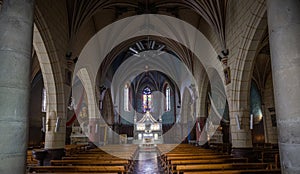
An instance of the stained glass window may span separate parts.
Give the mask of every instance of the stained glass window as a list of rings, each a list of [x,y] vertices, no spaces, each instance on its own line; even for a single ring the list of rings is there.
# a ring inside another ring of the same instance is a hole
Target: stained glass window
[[[250,107],[251,113],[249,114],[253,114],[254,118],[254,123],[256,124],[260,122],[262,118],[262,109],[261,104],[262,106],[261,97],[261,96],[258,88],[255,82],[253,80],[251,84],[250,95]]]
[[[46,90],[47,89],[43,88],[42,93],[42,110],[41,108],[42,112],[46,112],[46,101],[47,100],[46,96],[47,98],[46,94]]]
[[[143,91],[143,111],[145,112],[150,110],[152,105],[152,100],[151,89],[149,87],[145,87]]]

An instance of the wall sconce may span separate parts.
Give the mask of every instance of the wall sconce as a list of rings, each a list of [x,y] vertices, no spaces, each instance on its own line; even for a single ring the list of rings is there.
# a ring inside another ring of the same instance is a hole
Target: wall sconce
[[[58,132],[59,130],[60,125],[61,121],[61,118],[59,117],[57,117],[55,127],[55,132]]]
[[[241,125],[240,120],[238,115],[235,115],[235,118],[238,130],[241,130]]]
[[[251,114],[250,117],[250,128],[252,131],[253,127],[253,114]]]

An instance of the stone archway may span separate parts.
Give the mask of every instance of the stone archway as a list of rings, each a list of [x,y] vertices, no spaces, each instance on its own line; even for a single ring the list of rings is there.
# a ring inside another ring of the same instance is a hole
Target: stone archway
[[[34,25],[33,45],[33,46],[37,56],[40,66],[42,74],[44,81],[44,86],[47,92],[47,113],[49,113],[49,111],[56,111],[57,109],[57,105],[56,86],[54,78],[53,69],[51,65],[51,62],[41,35],[35,23]]]
[[[33,45],[37,55],[40,65],[42,74],[44,81],[44,86],[46,90],[47,100],[46,126],[45,147],[47,149],[63,149],[65,145],[65,140],[66,124],[65,126],[66,118],[66,105],[64,93],[64,80],[61,70],[60,60],[58,59],[57,50],[54,45],[54,41],[52,39],[51,34],[47,25],[38,9],[36,9],[35,18],[36,20],[34,24]],[[55,132],[55,125],[58,118],[61,124],[59,125],[58,132]],[[50,53],[49,54],[49,50],[55,50]],[[42,28],[42,32],[40,32]]]
[[[231,86],[231,92],[229,92],[229,98],[228,103],[230,107],[229,109],[230,113],[230,119],[235,121],[230,123],[230,127],[232,140],[232,147],[238,149],[243,148],[243,150],[247,151],[247,148],[252,148],[251,133],[249,127],[249,121],[250,116],[249,111],[249,99],[251,80],[252,71],[253,67],[253,63],[259,43],[265,31],[267,25],[266,14],[266,7],[264,3],[255,3],[255,10],[251,15],[244,33],[243,32],[241,43],[241,47],[237,53],[240,58],[232,65],[232,76],[233,78]],[[236,121],[236,117],[239,118],[242,128],[239,130]],[[243,153],[248,153],[246,152],[240,152]]]

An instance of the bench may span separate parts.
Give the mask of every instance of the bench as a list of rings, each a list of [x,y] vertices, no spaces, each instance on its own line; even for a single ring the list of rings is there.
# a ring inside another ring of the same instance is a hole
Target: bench
[[[162,166],[167,167],[171,165],[171,161],[175,160],[179,161],[177,160],[195,160],[212,159],[210,160],[214,159],[231,158],[233,157],[229,155],[207,155],[209,156],[203,155],[195,155],[193,156],[174,156],[168,157],[167,155],[166,159],[162,160]]]
[[[226,170],[239,169],[237,170],[246,169],[267,169],[269,168],[269,164],[265,163],[228,163],[224,164],[204,164],[186,165],[177,165],[175,169],[170,172],[174,173],[173,172],[181,173],[189,171],[198,171],[217,170]]]
[[[117,160],[124,159],[126,158],[122,158],[113,156],[73,156],[71,157],[62,157],[62,160],[100,160],[104,159],[109,160]],[[130,159],[125,159],[128,160]]]
[[[174,160],[170,161],[170,163],[167,167],[167,172],[176,170],[176,166],[179,165],[199,164],[208,164],[206,165],[212,164],[216,164],[233,163],[247,163],[248,161],[248,159],[246,158],[223,158],[219,159],[202,159],[184,160]]]
[[[167,161],[176,160],[181,160],[196,159],[213,159],[226,158],[230,158],[233,156],[229,155],[193,155],[191,156],[170,156],[172,157],[167,156]]]
[[[27,150],[27,161],[26,159],[27,166],[34,166],[38,165],[38,161],[37,160],[33,158],[32,151],[33,150]]]
[[[215,151],[226,153],[230,153],[230,151],[231,145],[228,143],[209,143],[209,148]]]
[[[80,173],[84,172],[88,172],[107,173],[112,173],[110,172],[118,173],[126,173],[126,169],[125,166],[33,166],[29,168],[29,173],[35,173],[33,172],[42,173],[48,173],[59,172],[63,173],[68,172],[80,172]]]
[[[225,158],[232,158],[232,156],[228,155],[220,154],[222,153],[215,152],[209,149],[205,149],[193,146],[189,144],[181,144],[175,147],[172,145],[158,145],[158,149],[161,155],[161,157],[160,157],[162,165],[165,169],[170,167],[171,163],[171,161],[175,160],[179,161],[186,160],[207,160]],[[170,147],[175,148],[170,151],[168,152],[165,151]]]
[[[281,170],[277,169],[273,170],[263,169],[252,169],[250,170],[227,170],[211,171],[196,171],[182,172],[185,174],[281,174]]]
[[[253,150],[257,155],[258,160],[263,163],[271,163],[273,168],[277,169],[280,168],[279,151],[279,149],[262,148],[258,149],[255,149]]]
[[[51,160],[51,165],[54,166],[72,165],[74,166],[74,165],[78,166],[79,165],[110,165],[108,166],[117,165],[122,165],[126,166],[130,164],[131,163],[127,160],[114,160],[116,159],[110,160],[105,159],[101,160]]]

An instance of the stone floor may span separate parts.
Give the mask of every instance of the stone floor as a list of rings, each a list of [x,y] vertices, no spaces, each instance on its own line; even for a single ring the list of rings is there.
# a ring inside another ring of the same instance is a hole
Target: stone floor
[[[160,174],[164,173],[164,171],[162,167],[161,167],[159,162],[157,158],[157,152],[155,151],[140,151],[138,155],[139,160],[137,160],[134,168],[133,171],[134,174]]]

